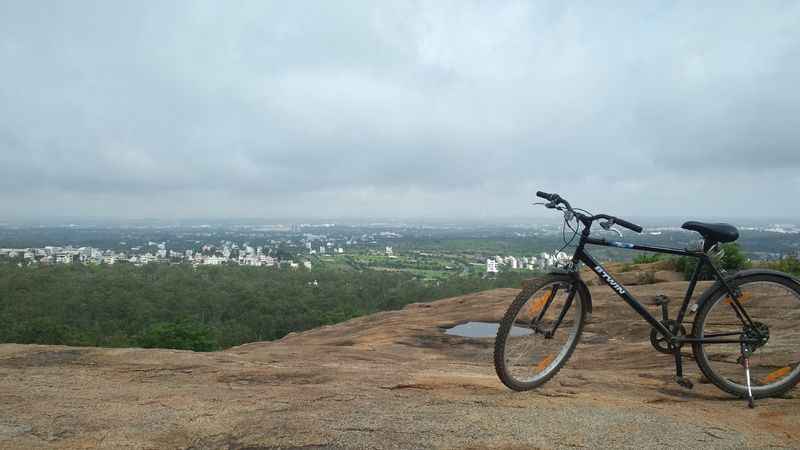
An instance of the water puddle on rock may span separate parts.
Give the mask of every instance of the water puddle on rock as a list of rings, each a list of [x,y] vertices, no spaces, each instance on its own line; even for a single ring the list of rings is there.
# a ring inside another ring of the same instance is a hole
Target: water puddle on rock
[[[453,327],[446,330],[444,334],[473,338],[486,338],[488,337],[495,338],[499,324],[487,322],[479,322],[471,321]],[[531,334],[532,330],[523,327],[513,326],[511,332],[511,336],[523,336]]]

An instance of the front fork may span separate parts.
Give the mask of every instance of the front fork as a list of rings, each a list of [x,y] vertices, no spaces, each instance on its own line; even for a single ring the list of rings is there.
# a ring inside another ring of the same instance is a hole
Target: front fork
[[[545,304],[536,318],[532,322],[530,326],[535,332],[543,335],[545,339],[551,339],[560,325],[573,302],[577,289],[576,285],[572,284],[569,289],[568,296],[560,312],[558,317],[550,330],[542,330],[539,325],[544,315],[555,297],[560,285],[554,285]]]

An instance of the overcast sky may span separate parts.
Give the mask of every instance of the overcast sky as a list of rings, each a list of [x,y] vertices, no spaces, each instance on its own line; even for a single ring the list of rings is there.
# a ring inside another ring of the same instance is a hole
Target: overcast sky
[[[51,217],[163,218],[280,217],[335,218],[406,217],[484,219],[543,215],[529,206],[537,189],[560,193],[577,206],[622,216],[737,217],[800,217],[800,2],[553,2],[225,1],[203,2],[38,1],[0,1],[0,220]]]

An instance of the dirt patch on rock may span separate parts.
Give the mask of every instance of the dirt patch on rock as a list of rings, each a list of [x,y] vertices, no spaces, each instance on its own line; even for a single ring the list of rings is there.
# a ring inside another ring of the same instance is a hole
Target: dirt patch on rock
[[[86,351],[75,349],[67,349],[63,350],[44,350],[36,352],[27,353],[23,355],[9,357],[0,359],[0,367],[7,368],[28,368],[57,366],[78,363]]]

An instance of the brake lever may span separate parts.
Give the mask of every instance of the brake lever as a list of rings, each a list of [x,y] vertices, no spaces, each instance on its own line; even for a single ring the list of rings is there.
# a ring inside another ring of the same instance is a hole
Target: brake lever
[[[610,221],[600,222],[600,226],[605,230],[607,231],[611,231],[615,232],[621,239],[623,237],[622,233],[617,229],[613,228],[614,222],[609,220]]]

